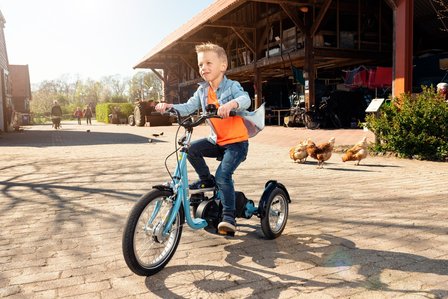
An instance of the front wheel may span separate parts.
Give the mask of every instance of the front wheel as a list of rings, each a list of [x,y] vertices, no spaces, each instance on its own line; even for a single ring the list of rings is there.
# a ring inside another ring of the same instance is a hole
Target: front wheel
[[[288,207],[288,196],[285,191],[280,188],[275,188],[270,194],[266,204],[266,213],[262,216],[261,221],[261,225],[264,236],[268,239],[275,239],[281,235],[286,225],[287,221],[289,208]]]
[[[170,198],[171,192],[155,189],[142,196],[130,212],[123,232],[122,247],[124,259],[131,271],[138,275],[145,276],[153,275],[163,269],[173,256],[176,250],[180,240],[182,232],[182,225],[184,221],[184,213],[182,207],[178,211],[173,224],[168,234],[164,235],[163,231],[173,208],[173,203]]]

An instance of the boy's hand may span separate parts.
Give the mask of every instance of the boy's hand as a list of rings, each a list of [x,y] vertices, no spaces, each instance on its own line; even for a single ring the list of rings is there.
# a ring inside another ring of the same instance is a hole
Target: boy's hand
[[[223,105],[218,108],[218,112],[217,113],[219,117],[225,118],[229,117],[230,111],[231,111],[238,108],[238,104],[236,101],[232,100]]]
[[[155,106],[155,110],[163,114],[166,110],[172,108],[173,106],[173,104],[164,103],[162,102],[163,103],[159,103]]]

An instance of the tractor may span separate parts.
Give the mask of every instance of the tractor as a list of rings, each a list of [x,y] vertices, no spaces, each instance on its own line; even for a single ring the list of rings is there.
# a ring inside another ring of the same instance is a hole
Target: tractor
[[[155,108],[156,102],[152,100],[146,101],[140,100],[135,101],[134,114],[129,116],[128,122],[132,127],[133,125],[140,126],[144,126],[148,121],[150,126],[167,126],[172,124],[173,120],[170,116],[161,114],[157,112],[155,112]]]

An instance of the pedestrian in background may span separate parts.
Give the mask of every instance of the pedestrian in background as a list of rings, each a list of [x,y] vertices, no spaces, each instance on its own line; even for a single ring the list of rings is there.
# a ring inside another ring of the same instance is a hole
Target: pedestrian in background
[[[61,120],[62,116],[62,110],[57,100],[55,100],[51,110],[51,119],[52,117],[53,126],[55,129],[59,129],[60,127]]]
[[[79,126],[80,125],[81,125],[82,112],[80,107],[77,107],[75,112],[74,113],[74,117],[77,118]]]
[[[91,125],[91,119],[93,115],[92,108],[91,110],[90,104],[88,104],[83,111],[83,114],[86,119],[86,121],[87,125]]]

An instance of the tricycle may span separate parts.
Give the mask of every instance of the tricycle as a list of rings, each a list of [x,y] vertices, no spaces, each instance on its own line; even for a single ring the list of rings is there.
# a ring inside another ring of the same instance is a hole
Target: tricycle
[[[216,114],[216,108],[208,107],[200,117],[191,117],[182,118],[176,110],[171,109],[170,113],[176,114],[179,128],[185,128],[185,133],[180,139],[176,135],[175,151],[167,157],[176,154],[177,164],[174,173],[170,174],[171,180],[167,183],[153,186],[151,190],[140,198],[130,212],[125,225],[122,241],[123,256],[127,265],[134,274],[145,276],[150,276],[162,270],[174,255],[181,237],[184,221],[194,230],[204,229],[216,231],[222,216],[222,206],[220,200],[220,192],[217,187],[212,190],[191,194],[188,187],[187,156],[194,128],[210,118],[220,118]],[[261,219],[261,228],[266,239],[274,239],[281,235],[287,222],[289,207],[290,197],[284,185],[274,180],[269,180],[264,186],[264,190],[257,206],[254,201],[250,200],[241,192],[236,191],[236,211],[237,217],[249,219],[254,215]]]

